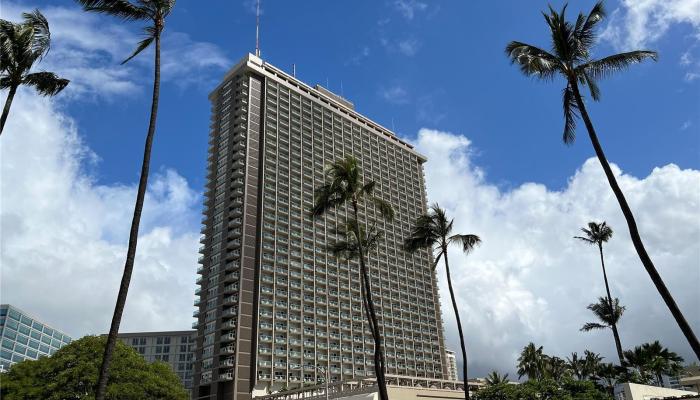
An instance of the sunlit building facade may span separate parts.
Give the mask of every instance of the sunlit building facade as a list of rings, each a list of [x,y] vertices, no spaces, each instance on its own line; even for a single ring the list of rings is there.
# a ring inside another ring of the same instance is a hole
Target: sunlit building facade
[[[348,216],[344,207],[314,221],[309,215],[314,199],[314,190],[325,182],[324,169],[329,163],[352,154],[360,161],[365,179],[377,181],[376,194],[393,205],[396,215],[394,222],[385,222],[372,207],[361,209],[361,219],[385,233],[379,247],[368,256],[373,291],[384,342],[388,374],[443,379],[448,376],[438,292],[429,251],[406,254],[401,247],[416,218],[427,210],[423,165],[426,159],[393,133],[356,112],[353,104],[321,87],[311,87],[250,54],[228,72],[220,85],[210,95],[212,107],[205,203],[195,318],[197,342],[194,384],[194,399],[248,399],[253,395],[330,380],[339,381],[373,376],[373,343],[362,305],[358,262],[330,256],[325,247],[335,241]]]

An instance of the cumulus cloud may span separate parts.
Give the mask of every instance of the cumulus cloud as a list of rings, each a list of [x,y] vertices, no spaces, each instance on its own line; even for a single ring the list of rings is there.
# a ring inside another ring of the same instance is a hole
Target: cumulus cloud
[[[99,158],[82,141],[75,121],[58,111],[52,102],[26,91],[17,96],[0,145],[1,232],[2,300],[18,306],[76,337],[89,333],[103,333],[108,330],[122,272],[136,189],[135,185],[99,185],[87,171]],[[165,169],[152,174],[142,220],[135,267],[121,331],[188,329],[192,320],[191,315],[197,259],[200,195],[189,187],[185,179],[172,170]]]
[[[120,23],[114,18],[83,12],[79,7],[48,6],[39,8],[49,21],[52,35],[52,47],[47,57],[36,67],[54,72],[72,81],[62,95],[74,98],[95,98],[106,99],[138,93],[143,85],[150,84],[152,64],[152,49],[148,50],[124,66],[119,64],[133,52],[141,38],[139,30],[143,23]],[[232,62],[219,47],[211,43],[194,41],[186,34],[166,28],[163,35],[162,54],[162,79],[181,86],[193,84],[211,84],[211,78],[230,66]],[[3,2],[3,18],[19,22],[22,12],[36,8],[35,4],[27,2]]]
[[[503,190],[488,182],[485,172],[471,162],[473,144],[463,136],[422,128],[416,141],[417,149],[428,157],[425,167],[429,201],[440,203],[455,220],[454,232],[479,234],[484,244],[467,257],[456,248],[450,252],[451,267],[469,351],[473,376],[482,376],[494,369],[516,376],[514,369],[519,351],[530,341],[543,346],[548,353],[564,356],[587,349],[599,352],[612,362],[616,359],[612,335],[607,332],[583,333],[578,330],[585,323],[595,319],[585,307],[605,293],[597,251],[572,238],[589,220],[606,221],[615,229],[615,237],[604,247],[612,293],[628,308],[620,326],[623,345],[627,348],[656,338],[691,362],[694,356],[638,259],[630,241],[624,220],[597,161],[591,158],[575,171],[564,190],[554,191],[539,183],[527,183],[510,190]],[[700,171],[683,169],[670,164],[654,169],[647,177],[639,178],[623,173],[617,166],[613,168],[637,218],[645,244],[662,276],[696,332],[700,331],[700,293],[696,290],[700,279],[700,224]],[[448,347],[458,351],[459,344],[444,275],[441,271],[439,278]]]

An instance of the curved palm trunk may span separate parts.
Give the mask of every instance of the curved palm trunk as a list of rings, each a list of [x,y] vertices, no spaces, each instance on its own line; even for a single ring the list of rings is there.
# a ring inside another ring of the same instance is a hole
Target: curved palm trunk
[[[17,86],[14,85],[9,88],[9,92],[0,118],[0,135],[2,134],[11,106],[12,102],[17,90]]]
[[[606,158],[594,128],[587,112],[579,91],[577,80],[572,80],[569,82],[572,87],[581,116],[585,124],[597,157],[603,168],[604,172],[625,217],[633,244],[641,261],[657,289],[686,338],[698,359],[700,359],[700,343],[694,333],[672,296],[655,267],[652,261],[646,251],[641,238],[632,212],[621,189],[618,184],[614,175]]]
[[[599,250],[604,279],[606,290],[608,303],[610,308],[611,312],[613,312],[613,303],[606,272],[603,253],[602,243],[598,243]],[[620,338],[616,323],[612,322],[611,327],[614,337],[616,349],[621,366],[625,366],[622,347]]]
[[[368,271],[366,267],[364,251],[362,244],[361,235],[359,231],[359,224],[358,207],[357,203],[354,199],[352,203],[355,222],[356,234],[357,239],[361,274],[362,276],[362,286],[364,289],[364,297],[363,302],[365,306],[369,321],[374,343],[374,364],[375,374],[377,382],[380,400],[389,400],[386,385],[384,361],[384,356],[381,345],[380,331],[372,298]]]
[[[465,395],[465,399],[469,400],[468,369],[468,362],[467,357],[464,337],[460,318],[452,284],[447,252],[447,246],[443,244],[443,252],[448,285],[450,293],[453,309],[454,311],[460,339],[461,350],[463,359],[463,376]]]
[[[152,103],[149,126],[145,144],[144,153],[136,202],[133,215],[129,239],[126,261],[115,308],[100,370],[95,399],[103,400],[106,392],[110,364],[115,345],[131,279],[135,258],[140,220],[146,193],[153,139],[155,132],[159,97],[160,75],[160,34],[158,32],[155,38],[155,70]]]

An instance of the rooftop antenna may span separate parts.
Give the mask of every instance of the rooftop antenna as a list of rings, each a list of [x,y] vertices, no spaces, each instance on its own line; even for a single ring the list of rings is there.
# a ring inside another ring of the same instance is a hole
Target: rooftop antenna
[[[344,97],[343,82],[341,79],[340,83],[341,97]]]
[[[255,56],[260,57],[259,33],[260,19],[260,0],[256,0],[256,41]]]
[[[394,119],[392,116],[391,120],[392,128],[392,132],[395,132]]]
[[[292,65],[292,69],[293,77],[297,78],[296,77],[296,65],[294,62]]]

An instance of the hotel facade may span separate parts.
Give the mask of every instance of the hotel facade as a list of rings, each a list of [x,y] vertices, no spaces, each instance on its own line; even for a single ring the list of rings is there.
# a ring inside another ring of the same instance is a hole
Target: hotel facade
[[[393,222],[384,221],[371,206],[362,207],[361,220],[384,233],[378,248],[368,255],[368,264],[389,375],[447,380],[448,375],[438,290],[429,252],[425,250],[410,255],[401,248],[417,217],[427,211],[423,165],[426,159],[393,133],[355,111],[353,104],[320,86],[311,87],[253,55],[248,55],[228,72],[219,86],[210,94],[211,116],[206,187],[195,319],[193,326],[197,331],[193,399],[239,399],[326,381],[336,382],[373,377],[373,342],[361,302],[359,262],[335,257],[325,248],[339,238],[336,231],[344,226],[349,214],[344,206],[316,220],[308,216],[314,201],[314,191],[325,182],[325,168],[332,162],[350,155],[359,159],[365,181],[376,181],[376,195],[392,204],[396,214]]]

